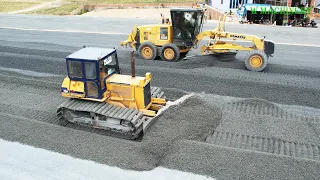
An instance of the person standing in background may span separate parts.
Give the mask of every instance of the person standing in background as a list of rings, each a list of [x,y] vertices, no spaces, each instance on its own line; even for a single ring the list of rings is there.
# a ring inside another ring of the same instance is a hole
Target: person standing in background
[[[164,16],[161,12],[160,14],[162,18],[162,24],[165,24]]]
[[[166,18],[166,22],[165,23],[169,25],[171,25],[171,23],[169,19],[170,18]]]

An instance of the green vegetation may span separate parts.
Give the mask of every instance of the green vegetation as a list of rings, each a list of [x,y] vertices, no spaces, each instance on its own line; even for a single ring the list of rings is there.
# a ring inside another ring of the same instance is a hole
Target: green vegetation
[[[62,2],[61,6],[57,7],[45,8],[29,12],[25,13],[28,14],[38,14],[55,15],[70,15],[70,13],[74,10],[78,8],[83,4],[78,1],[71,1],[63,3]]]
[[[185,1],[179,0],[70,0],[64,0],[61,5],[60,7],[46,8],[39,10],[28,12],[28,14],[37,14],[58,15],[70,15],[70,13],[74,10],[78,8],[82,5],[93,5],[114,4],[127,4],[148,3],[194,3],[197,1],[195,0],[183,0]],[[88,10],[82,10],[78,13],[81,14],[88,12]]]
[[[88,0],[85,2],[88,2],[90,4],[94,3],[97,4],[111,4],[109,3],[116,4],[122,4],[139,3],[194,3],[197,1],[195,0]]]
[[[16,1],[4,0],[0,0],[0,13],[10,12],[11,11],[15,11],[31,7],[39,4],[41,2],[35,1]]]

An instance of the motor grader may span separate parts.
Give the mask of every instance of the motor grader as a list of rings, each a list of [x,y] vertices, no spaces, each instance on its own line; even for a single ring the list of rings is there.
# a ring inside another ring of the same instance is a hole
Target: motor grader
[[[244,59],[246,68],[251,71],[262,71],[266,67],[268,59],[273,56],[274,50],[274,44],[272,41],[252,35],[242,34],[223,31],[226,17],[225,15],[223,19],[219,18],[218,26],[213,30],[207,30],[202,32],[205,8],[199,8],[182,8],[170,9],[172,23],[168,24],[158,24],[135,26],[128,38],[120,43],[121,46],[126,46],[130,45],[134,50],[138,52],[141,59],[149,60],[153,60],[159,55],[163,61],[177,61],[181,56],[185,55],[193,48],[197,48],[199,43],[205,38],[209,38],[208,43],[207,43],[201,47],[201,54],[211,54],[219,56],[232,53],[236,54],[239,51],[248,51],[248,52]],[[243,41],[253,43],[253,46],[245,46],[234,43],[237,41]],[[223,41],[220,39],[230,39],[232,42]]]
[[[132,68],[132,75],[123,75],[119,66],[116,49],[85,47],[73,53],[66,57],[67,77],[64,78],[61,88],[61,95],[68,99],[59,106],[57,111],[57,115],[60,120],[61,125],[66,125],[72,123],[77,125],[89,127],[91,129],[101,129],[112,133],[108,133],[126,139],[136,139],[146,131],[146,124],[151,122],[157,114],[160,109],[166,106],[166,100],[164,96],[164,92],[158,87],[151,87],[152,74],[148,72],[144,77],[139,77],[135,75],[133,52],[131,60]]]

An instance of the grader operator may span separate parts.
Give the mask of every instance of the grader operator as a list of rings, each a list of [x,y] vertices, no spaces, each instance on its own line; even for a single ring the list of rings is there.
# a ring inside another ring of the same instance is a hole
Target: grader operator
[[[201,54],[216,54],[221,55],[229,52],[248,51],[248,53],[244,58],[246,69],[253,71],[263,71],[267,64],[268,58],[273,56],[274,50],[274,42],[252,35],[243,34],[228,32],[224,32],[225,15],[222,21],[220,17],[219,20],[218,27],[213,30],[202,31],[204,20],[204,13],[206,9],[200,8],[177,8],[170,10],[172,23],[170,24],[159,24],[135,26],[131,33],[126,40],[121,42],[121,46],[126,46],[129,44],[134,50],[138,52],[141,59],[152,60],[159,56],[163,61],[177,61],[181,56],[185,55],[193,48],[198,46],[199,42],[205,38],[209,38],[208,44],[201,46]],[[244,46],[235,43],[236,40],[253,42],[253,46]],[[232,39],[233,42],[222,41],[223,38]]]

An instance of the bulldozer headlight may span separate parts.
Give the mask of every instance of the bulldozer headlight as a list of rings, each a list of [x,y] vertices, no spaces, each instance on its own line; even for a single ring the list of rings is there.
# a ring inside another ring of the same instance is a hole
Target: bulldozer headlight
[[[68,93],[69,92],[67,88],[62,87],[60,88],[61,92]]]

